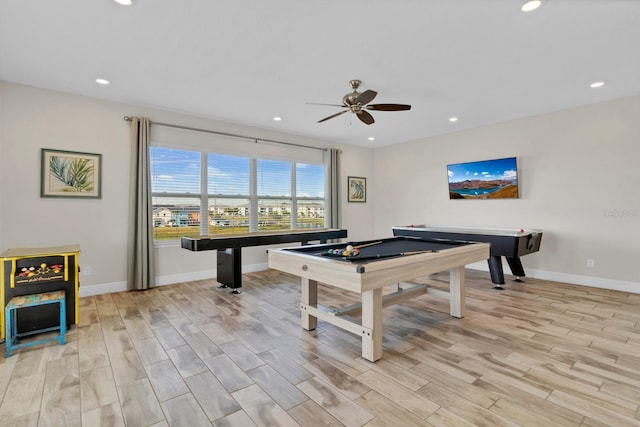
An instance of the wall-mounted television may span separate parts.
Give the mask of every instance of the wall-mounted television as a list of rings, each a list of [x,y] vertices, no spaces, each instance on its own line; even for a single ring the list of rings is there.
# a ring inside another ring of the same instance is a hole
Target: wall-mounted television
[[[447,165],[449,194],[449,199],[492,199],[519,198],[517,163],[515,157],[454,164]]]

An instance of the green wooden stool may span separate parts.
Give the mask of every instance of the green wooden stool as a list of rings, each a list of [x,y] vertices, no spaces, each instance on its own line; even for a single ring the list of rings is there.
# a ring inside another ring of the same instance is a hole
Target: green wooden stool
[[[5,325],[6,333],[5,337],[6,357],[11,357],[11,352],[19,348],[37,345],[57,340],[63,345],[65,344],[65,336],[67,327],[66,322],[66,315],[65,290],[55,291],[14,297],[10,300],[5,309]],[[17,309],[43,305],[48,304],[60,304],[60,325],[56,326],[17,334]],[[49,338],[26,342],[27,343],[17,344],[18,338],[25,336],[46,332],[59,329],[59,335]]]

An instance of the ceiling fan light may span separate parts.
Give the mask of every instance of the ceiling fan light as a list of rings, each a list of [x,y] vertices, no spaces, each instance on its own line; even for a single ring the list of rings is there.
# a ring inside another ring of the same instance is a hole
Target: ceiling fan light
[[[542,3],[541,0],[530,0],[523,4],[521,8],[521,11],[525,12],[529,12],[534,10],[540,7]]]

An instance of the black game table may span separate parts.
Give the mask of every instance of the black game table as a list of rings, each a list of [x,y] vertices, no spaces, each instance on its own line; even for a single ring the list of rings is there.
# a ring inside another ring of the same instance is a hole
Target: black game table
[[[222,284],[222,288],[231,287],[233,293],[239,293],[238,289],[242,286],[241,282],[242,270],[241,251],[243,247],[299,242],[305,244],[311,241],[319,241],[324,244],[329,239],[347,238],[347,230],[326,228],[311,230],[295,230],[264,232],[255,232],[239,234],[201,236],[197,237],[181,237],[181,248],[193,251],[217,250],[217,281]]]
[[[491,247],[488,262],[491,278],[495,289],[501,289],[505,282],[501,256],[505,257],[514,276],[516,281],[521,281],[525,274],[520,258],[522,256],[539,251],[542,235],[542,230],[534,229],[523,229],[517,230],[459,227],[447,227],[419,225],[417,226],[399,226],[393,227],[393,236],[411,236],[428,239],[443,239],[482,242],[490,243]]]

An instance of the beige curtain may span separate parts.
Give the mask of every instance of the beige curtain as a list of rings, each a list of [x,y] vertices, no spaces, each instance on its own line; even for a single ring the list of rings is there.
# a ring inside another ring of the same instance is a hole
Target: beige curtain
[[[330,193],[329,199],[330,205],[330,228],[340,228],[341,221],[340,210],[340,164],[339,160],[341,151],[337,149],[330,149],[329,152],[330,159],[329,160],[329,177],[330,185],[329,189]]]
[[[128,239],[127,273],[128,289],[144,290],[155,286],[155,259],[153,243],[153,227],[150,168],[149,161],[150,131],[150,119],[133,117],[131,121],[131,152]]]

